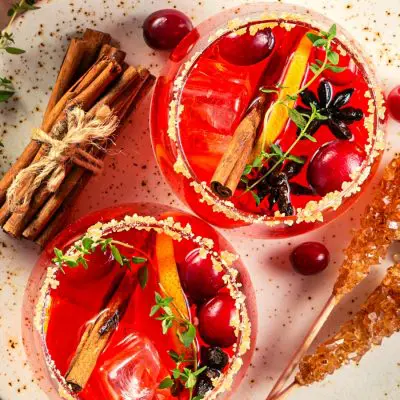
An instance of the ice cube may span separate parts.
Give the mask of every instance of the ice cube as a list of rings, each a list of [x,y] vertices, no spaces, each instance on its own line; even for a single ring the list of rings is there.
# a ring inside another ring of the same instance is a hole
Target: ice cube
[[[149,338],[134,333],[129,335],[115,345],[112,345],[107,348],[105,356],[109,354],[112,358],[104,357],[106,359],[99,369],[100,381],[101,386],[106,398],[111,400],[152,400],[158,386],[158,378],[161,368],[159,355],[155,347]]]

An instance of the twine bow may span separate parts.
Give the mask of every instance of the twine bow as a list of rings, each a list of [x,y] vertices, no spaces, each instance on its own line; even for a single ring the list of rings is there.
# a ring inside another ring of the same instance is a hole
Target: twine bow
[[[71,162],[96,174],[102,170],[103,162],[84,149],[91,148],[103,149],[101,143],[115,132],[119,122],[117,117],[113,115],[108,106],[101,106],[94,117],[89,116],[78,106],[67,112],[66,120],[57,124],[52,130],[51,136],[40,129],[33,129],[32,139],[47,145],[49,149],[46,155],[19,172],[7,192],[7,202],[11,212],[23,212],[28,208],[35,190],[46,182],[46,187],[49,192],[55,192],[62,182],[66,173],[67,164]],[[62,139],[58,138],[63,131],[67,133]]]

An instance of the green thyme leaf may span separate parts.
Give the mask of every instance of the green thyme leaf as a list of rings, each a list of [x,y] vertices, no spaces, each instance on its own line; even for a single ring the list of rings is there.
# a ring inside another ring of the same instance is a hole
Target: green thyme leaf
[[[279,90],[273,89],[261,88],[260,91],[264,93],[274,93],[279,94]]]
[[[243,172],[243,175],[248,175],[252,170],[252,165],[248,164],[247,164]]]
[[[161,309],[161,306],[160,306],[156,304],[157,305],[152,306],[151,310],[149,315],[152,317],[153,316]]]
[[[13,47],[6,47],[5,49],[7,53],[15,55],[17,55],[25,53],[25,50]]]
[[[345,67],[341,67],[333,65],[327,65],[326,68],[328,70],[330,70],[336,73],[338,73],[342,72],[347,69]]]
[[[290,119],[296,124],[296,126],[302,130],[304,129],[307,123],[307,122],[300,112],[295,109],[289,108],[288,107],[288,111]]]
[[[305,163],[305,159],[301,157],[296,156],[291,154],[290,153],[287,157],[287,159],[295,162],[299,164],[303,164]]]
[[[181,371],[177,368],[173,369],[172,371],[174,379],[176,379],[180,378],[181,375]]]
[[[115,261],[116,261],[122,266],[124,264],[120,252],[116,246],[114,245],[110,245],[110,249],[113,257]]]
[[[141,264],[147,262],[147,258],[141,257],[132,257],[132,259],[131,259],[133,264]]]
[[[196,329],[192,323],[188,324],[187,330],[181,333],[181,338],[182,342],[185,347],[189,347],[193,342],[196,336]]]
[[[324,47],[327,43],[327,39],[323,38],[320,38],[318,39],[313,42],[313,46],[316,47]]]
[[[138,269],[138,277],[139,283],[142,289],[143,289],[146,287],[148,280],[148,269],[147,265],[145,265]]]
[[[273,152],[277,155],[279,156],[283,156],[283,154],[282,150],[280,146],[276,144],[272,144],[270,147]]]
[[[313,63],[310,66],[311,71],[315,74],[317,74],[318,73],[320,68],[317,64]]]
[[[329,49],[327,55],[328,59],[333,65],[337,65],[339,61],[339,54],[336,52]]]
[[[337,33],[337,28],[336,24],[333,24],[330,28],[328,34],[328,38],[331,40],[335,38]]]
[[[204,366],[200,368],[196,371],[194,373],[195,376],[198,376],[207,369],[207,366]]]
[[[94,242],[94,240],[88,237],[84,237],[82,240],[82,245],[85,250],[87,250],[91,249]]]
[[[257,206],[260,204],[261,200],[259,196],[253,191],[249,192],[251,193],[255,201]]]
[[[306,35],[312,43],[314,43],[322,37],[313,33],[307,33]]]
[[[173,350],[169,350],[168,353],[171,359],[176,362],[182,362],[184,360],[183,356],[178,354],[177,352]]]
[[[286,96],[288,100],[295,101],[298,99],[298,95],[289,95],[289,94]]]
[[[169,388],[173,386],[174,382],[170,377],[166,377],[160,382],[159,387],[160,389],[164,389]]]
[[[306,133],[304,133],[304,137],[305,137],[309,140],[315,143],[316,142],[318,141],[312,136]]]
[[[253,169],[254,168],[258,168],[262,166],[263,164],[263,159],[262,155],[260,155],[256,157],[252,164]]]

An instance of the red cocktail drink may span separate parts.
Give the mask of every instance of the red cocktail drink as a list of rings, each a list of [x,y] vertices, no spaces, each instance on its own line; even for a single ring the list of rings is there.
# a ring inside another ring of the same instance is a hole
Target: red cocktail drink
[[[383,97],[377,85],[371,68],[355,42],[340,28],[324,17],[294,6],[278,5],[247,5],[238,10],[227,11],[208,20],[187,36],[173,53],[164,74],[160,77],[153,97],[151,123],[154,150],[162,171],[178,195],[197,213],[209,222],[225,228],[244,227],[249,234],[262,237],[289,236],[304,232],[333,219],[351,205],[375,172],[384,145],[382,127],[385,116]]]
[[[42,254],[32,274],[26,294],[24,308],[24,340],[29,358],[43,390],[52,398],[103,399],[191,399],[198,395],[210,399],[231,393],[241,380],[250,361],[256,330],[256,314],[254,294],[247,272],[225,240],[204,222],[190,215],[166,207],[147,204],[134,204],[109,209],[89,215],[69,227],[56,238]]]

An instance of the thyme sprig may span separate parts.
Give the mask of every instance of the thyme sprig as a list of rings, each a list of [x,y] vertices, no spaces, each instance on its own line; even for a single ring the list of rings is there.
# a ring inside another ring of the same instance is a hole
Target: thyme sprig
[[[177,382],[181,382],[189,391],[189,400],[199,400],[203,397],[199,396],[193,397],[193,391],[197,382],[197,378],[207,367],[198,368],[198,353],[197,346],[195,341],[196,337],[196,328],[191,321],[186,318],[174,303],[174,299],[167,294],[164,288],[160,285],[163,292],[164,296],[157,292],[155,294],[155,304],[151,309],[150,316],[154,317],[162,323],[162,331],[164,335],[175,325],[176,329],[176,333],[181,343],[186,347],[192,346],[193,352],[193,360],[186,360],[184,355],[181,355],[170,349],[169,354],[176,364],[175,368],[171,372],[172,378],[169,376],[162,380],[159,387],[172,389],[177,386]],[[182,364],[187,365],[188,363],[192,365],[194,369],[191,369],[187,366],[181,368]]]
[[[0,50],[1,50],[13,55],[17,55],[21,54],[26,51],[13,45],[16,43],[15,42],[14,36],[11,31],[11,27],[16,17],[20,14],[26,11],[31,10],[35,10],[40,7],[35,6],[35,0],[22,0],[12,5],[7,14],[10,18],[8,23],[6,27],[0,32]],[[15,92],[15,90],[12,84],[11,80],[4,77],[0,77],[0,102],[3,102],[9,99]]]
[[[260,183],[274,171],[286,160],[290,160],[299,163],[304,163],[304,159],[291,154],[299,141],[305,138],[313,142],[317,142],[315,138],[307,133],[308,128],[314,120],[324,120],[328,118],[320,114],[314,105],[311,105],[312,111],[310,115],[303,114],[289,106],[289,103],[297,100],[300,94],[314,83],[321,74],[326,70],[330,70],[334,72],[342,72],[344,68],[337,66],[340,58],[338,53],[332,50],[332,42],[335,38],[337,33],[337,28],[335,23],[330,28],[328,32],[321,31],[319,34],[307,33],[308,39],[312,42],[314,47],[322,47],[325,51],[325,55],[324,60],[315,60],[317,61],[309,66],[313,73],[313,77],[294,93],[289,94],[283,99],[276,101],[266,113],[271,113],[271,110],[278,105],[282,105],[287,107],[289,117],[296,125],[300,129],[300,133],[296,139],[285,152],[280,147],[275,144],[271,145],[268,152],[262,150],[260,154],[255,158],[252,164],[246,165],[241,180],[246,184],[246,188],[243,194],[250,192],[255,200],[257,207],[260,203],[260,198],[254,190],[259,183]],[[247,176],[255,169],[261,170],[265,161],[270,159],[276,160],[266,173],[250,185]],[[261,88],[260,90],[265,93],[274,93],[278,95],[282,86],[278,85],[274,88]]]
[[[74,247],[76,251],[73,254],[69,255],[64,254],[59,248],[54,248],[55,257],[51,261],[60,268],[60,270],[64,272],[63,266],[74,268],[81,266],[86,269],[89,267],[85,256],[92,254],[99,247],[104,254],[108,249],[111,253],[114,259],[121,267],[124,266],[131,270],[131,264],[143,264],[147,262],[147,258],[138,256],[128,257],[122,254],[119,247],[134,249],[134,246],[111,238],[100,238],[95,240],[89,237],[83,237],[81,240],[81,244],[75,244]],[[143,265],[138,271],[138,277],[140,285],[143,289],[146,286],[148,278],[148,270],[146,265]]]
[[[7,100],[15,93],[15,89],[12,83],[12,81],[6,78],[1,78],[0,76],[0,102],[3,102]]]

